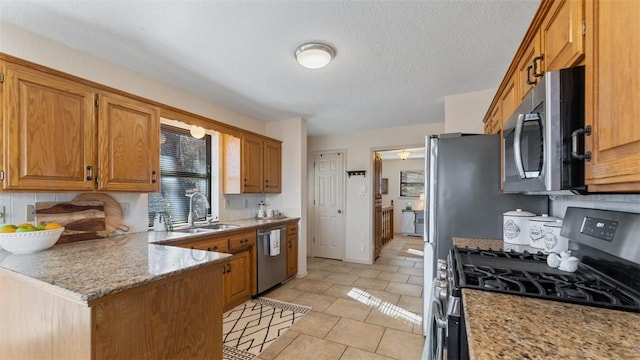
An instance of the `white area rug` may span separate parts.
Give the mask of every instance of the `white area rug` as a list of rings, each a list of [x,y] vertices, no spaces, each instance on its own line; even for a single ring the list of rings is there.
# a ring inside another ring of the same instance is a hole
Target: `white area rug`
[[[266,298],[258,298],[242,304],[223,314],[223,359],[232,360],[252,360],[289,328],[299,319],[312,309],[309,307],[288,303]]]

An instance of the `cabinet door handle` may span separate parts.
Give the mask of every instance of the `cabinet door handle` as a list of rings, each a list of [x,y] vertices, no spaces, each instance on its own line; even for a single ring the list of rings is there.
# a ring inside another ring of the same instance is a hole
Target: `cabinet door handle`
[[[152,171],[152,183],[154,183],[154,185],[157,181],[157,176],[156,171]]]
[[[87,175],[86,180],[92,180],[93,176],[93,169],[91,165],[90,165],[86,167],[87,173]]]
[[[533,67],[533,65],[529,65],[526,69],[527,69],[527,73],[526,82],[528,85],[534,85],[535,83],[535,81],[532,81],[531,78],[531,71]]]
[[[227,265],[227,271],[225,272],[230,273],[231,273],[231,266],[229,262]]]
[[[226,268],[226,266],[223,266],[223,274],[226,274],[227,273]]]
[[[578,129],[572,132],[571,136],[571,140],[572,152],[571,154],[572,158],[579,160],[586,160],[588,163],[591,159],[591,152],[588,151],[581,155],[578,151],[578,141],[577,139],[580,135],[589,136],[591,135],[591,126],[589,125],[584,128]]]
[[[542,72],[538,73],[538,61],[543,61],[544,59],[544,54],[539,55],[541,56],[537,56],[533,58],[533,76],[536,77],[541,77],[545,74]]]

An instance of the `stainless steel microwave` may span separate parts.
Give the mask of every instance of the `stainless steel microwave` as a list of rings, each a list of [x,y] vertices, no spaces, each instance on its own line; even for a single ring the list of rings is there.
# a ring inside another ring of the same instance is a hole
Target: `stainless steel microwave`
[[[584,154],[584,136],[590,134],[590,129],[584,127],[584,66],[580,66],[546,73],[525,98],[522,103],[503,125],[504,192],[542,194],[561,194],[582,193],[586,191],[584,180],[584,161],[589,156]]]

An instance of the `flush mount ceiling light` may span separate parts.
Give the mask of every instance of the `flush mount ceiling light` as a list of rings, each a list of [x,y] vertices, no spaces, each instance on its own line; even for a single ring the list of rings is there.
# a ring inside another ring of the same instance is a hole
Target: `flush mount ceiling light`
[[[313,69],[318,69],[327,65],[335,56],[335,50],[331,46],[321,43],[307,43],[298,47],[295,52],[295,57],[299,64],[306,68]]]
[[[406,160],[411,154],[411,153],[403,149],[402,151],[397,152],[398,157],[402,160]]]
[[[205,135],[205,129],[201,127],[196,125],[192,125],[190,129],[190,133],[192,137],[199,139],[204,137]]]

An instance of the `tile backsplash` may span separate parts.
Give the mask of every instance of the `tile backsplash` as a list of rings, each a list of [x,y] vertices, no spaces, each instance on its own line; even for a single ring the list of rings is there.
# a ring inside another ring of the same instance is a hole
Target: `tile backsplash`
[[[27,217],[26,210],[26,205],[33,205],[37,202],[62,201],[70,201],[79,193],[22,193],[11,193],[0,193],[0,206],[5,206],[5,219],[0,219],[0,224],[18,224],[26,221]],[[119,203],[128,203],[130,207],[130,211],[128,215],[123,216],[123,223],[130,228],[129,232],[138,232],[147,231],[148,222],[147,218],[148,200],[147,194],[129,193],[110,193]]]
[[[551,196],[550,201],[551,215],[561,218],[564,218],[567,207],[571,206],[575,207],[590,208],[608,210],[613,210],[627,212],[640,213],[640,194],[597,194],[593,195],[573,195]]]

